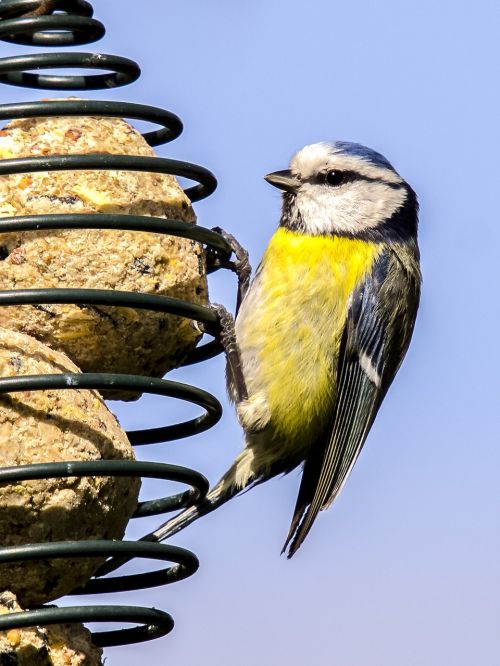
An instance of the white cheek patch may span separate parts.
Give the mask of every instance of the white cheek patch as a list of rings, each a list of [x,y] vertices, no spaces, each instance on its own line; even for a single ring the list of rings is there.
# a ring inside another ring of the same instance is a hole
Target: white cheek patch
[[[375,182],[360,180],[336,188],[326,186],[304,183],[297,195],[297,204],[307,233],[315,235],[334,233],[349,233],[356,234],[378,226],[393,215],[403,204],[406,198],[406,192],[404,187],[398,188],[391,187],[381,182]]]

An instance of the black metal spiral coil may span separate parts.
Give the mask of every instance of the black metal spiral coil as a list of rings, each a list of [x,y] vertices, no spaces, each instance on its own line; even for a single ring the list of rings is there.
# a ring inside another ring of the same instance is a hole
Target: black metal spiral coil
[[[94,541],[42,543],[0,548],[0,563],[62,557],[121,556],[153,559],[174,564],[152,572],[92,580],[72,594],[89,594],[138,589],[171,583],[191,575],[198,567],[197,557],[187,550],[160,543],[101,540]],[[142,376],[88,373],[0,378],[0,393],[52,389],[72,390],[80,388],[130,390],[156,394],[191,402],[203,408],[204,413],[195,419],[172,425],[126,433],[133,445],[163,442],[202,432],[216,423],[221,415],[221,407],[216,398],[202,390],[173,381]],[[11,85],[56,90],[91,90],[126,85],[140,76],[139,66],[131,60],[111,55],[72,52],[25,55],[0,59],[0,81]],[[191,505],[206,494],[209,485],[202,475],[192,470],[168,464],[118,460],[101,460],[89,462],[46,463],[0,469],[0,483],[59,477],[109,476],[146,477],[180,482],[192,488],[173,496],[140,502],[134,517],[152,516]],[[18,44],[54,46],[76,45],[94,42],[104,35],[104,26],[94,18],[91,5],[84,0],[58,0],[55,14],[22,18],[37,7],[40,0],[3,0],[0,4],[0,40]],[[93,633],[93,643],[101,647],[145,641],[167,634],[174,624],[170,615],[163,611],[132,606],[79,606],[59,608],[47,606],[0,617],[0,630],[66,622],[122,622],[136,624],[131,628]],[[88,154],[5,159],[0,161],[0,175],[57,170],[107,169],[154,172],[186,177],[199,183],[184,191],[193,202],[211,195],[217,182],[209,171],[193,164],[164,158],[101,154]],[[229,259],[231,251],[224,239],[213,231],[177,220],[129,215],[81,214],[59,214],[1,218],[0,233],[62,229],[111,229],[168,234],[196,240]],[[195,319],[216,333],[218,321],[213,310],[170,297],[108,290],[68,289],[33,289],[0,291],[0,306],[48,303],[122,306],[163,312]],[[140,104],[106,101],[62,100],[0,105],[0,119],[58,116],[103,116],[145,120],[161,127],[142,135],[151,147],[176,139],[183,129],[179,118],[166,110]],[[28,71],[68,67],[102,69],[105,73],[91,75],[50,75]],[[195,349],[184,364],[199,362],[220,352],[219,344],[214,340]]]

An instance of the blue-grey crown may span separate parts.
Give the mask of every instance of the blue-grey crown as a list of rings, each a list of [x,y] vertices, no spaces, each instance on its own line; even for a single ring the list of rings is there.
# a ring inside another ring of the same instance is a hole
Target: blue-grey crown
[[[336,141],[332,143],[336,151],[349,155],[362,158],[376,166],[389,169],[395,172],[394,168],[388,160],[383,155],[372,149],[357,143],[345,141]]]

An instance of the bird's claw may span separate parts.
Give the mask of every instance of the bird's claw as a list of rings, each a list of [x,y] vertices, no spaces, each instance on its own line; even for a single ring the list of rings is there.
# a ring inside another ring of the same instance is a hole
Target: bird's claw
[[[231,344],[235,338],[234,327],[234,319],[233,317],[226,307],[221,304],[211,303],[208,308],[217,315],[219,327],[216,336],[224,348],[225,349],[227,344]]]
[[[234,236],[230,234],[220,227],[215,227],[211,230],[219,234],[226,242],[230,246],[231,251],[235,258],[232,261],[229,257],[224,257],[220,252],[210,249],[207,253],[207,270],[212,271],[218,268],[226,268],[232,271],[237,275],[238,281],[238,295],[236,309],[237,314],[240,305],[249,287],[251,275],[251,266],[249,260],[248,252],[244,249]]]
[[[53,13],[57,8],[58,0],[39,0],[39,4],[34,10],[21,14],[19,18],[32,18],[40,16],[49,15]]]

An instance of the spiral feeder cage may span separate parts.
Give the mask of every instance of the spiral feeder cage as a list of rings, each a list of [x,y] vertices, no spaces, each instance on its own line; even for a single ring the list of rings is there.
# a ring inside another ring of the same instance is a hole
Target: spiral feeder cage
[[[196,555],[182,548],[148,541],[95,540],[91,541],[61,541],[0,548],[0,564],[68,557],[74,558],[91,557],[147,558],[171,564],[151,572],[91,579],[85,586],[70,594],[96,594],[160,586],[191,576],[199,566]],[[221,416],[221,405],[212,395],[200,389],[173,381],[138,375],[66,372],[61,374],[32,375],[0,378],[0,393],[12,393],[26,391],[93,389],[133,390],[191,402],[204,410],[201,416],[184,422],[143,430],[128,431],[127,436],[133,446],[170,441],[199,433],[213,426]],[[76,52],[58,52],[0,58],[0,81],[9,85],[63,91],[103,89],[125,85],[139,78],[140,68],[135,62],[119,56]],[[127,460],[96,460],[43,463],[0,468],[0,484],[15,483],[28,480],[70,477],[143,477],[180,482],[191,488],[173,496],[139,502],[134,518],[157,515],[191,505],[207,494],[207,480],[194,470],[168,464]],[[72,304],[118,306],[172,314],[200,322],[214,339],[195,348],[182,365],[206,360],[222,351],[217,340],[218,317],[210,308],[166,296],[111,290],[70,288],[55,289],[16,289],[0,291],[0,306],[54,304]],[[162,610],[124,605],[79,605],[61,608],[43,605],[30,610],[0,615],[0,630],[78,622],[115,622],[134,625],[120,630],[92,632],[92,641],[99,648],[145,641],[167,634],[173,627],[172,617]],[[11,43],[35,46],[72,46],[95,42],[105,34],[104,25],[94,18],[92,6],[84,0],[57,0],[54,14],[26,16],[38,7],[39,0],[3,0],[0,4],[0,39]],[[180,220],[136,215],[79,213],[3,217],[0,222],[0,235],[10,232],[36,232],[52,230],[110,229],[178,236],[198,242],[228,262],[232,251],[225,239],[218,233]],[[192,202],[211,195],[217,185],[214,176],[203,167],[166,158],[105,154],[39,156],[0,160],[0,176],[27,173],[76,170],[120,170],[170,174],[198,182],[184,191]],[[142,135],[150,146],[157,146],[176,139],[182,131],[181,121],[169,111],[136,103],[66,99],[0,105],[0,119],[5,120],[60,116],[125,118],[152,122],[160,128]],[[57,68],[104,69],[104,73],[77,75],[54,75],[37,71]]]

